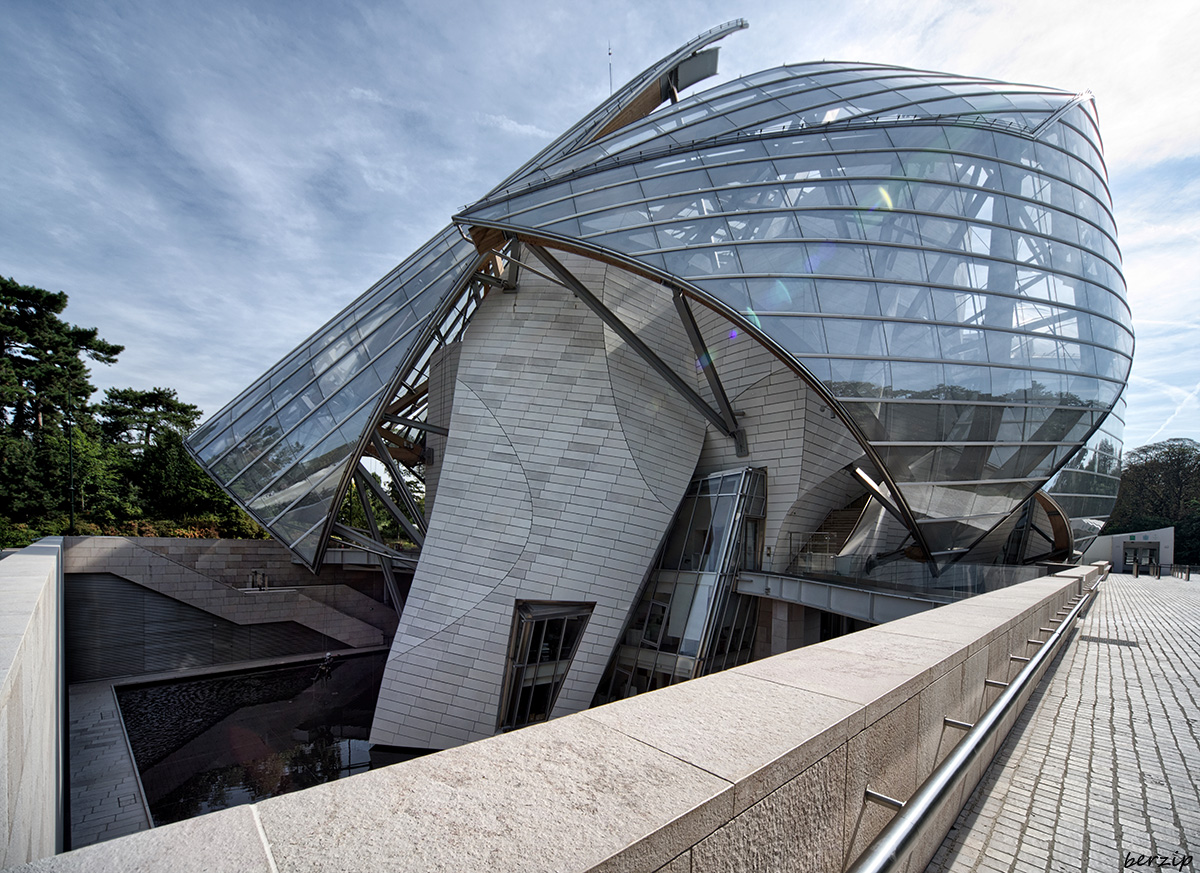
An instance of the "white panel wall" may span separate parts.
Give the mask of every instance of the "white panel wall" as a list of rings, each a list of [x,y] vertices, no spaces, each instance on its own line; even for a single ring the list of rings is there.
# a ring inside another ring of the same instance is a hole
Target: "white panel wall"
[[[830,510],[839,508],[862,489],[840,470],[863,455],[863,450],[841,421],[832,416],[824,401],[789,368],[749,336],[737,334],[726,320],[706,309],[696,308],[697,319],[721,381],[748,439],[750,456],[738,459],[733,444],[710,428],[699,463],[699,472],[706,473],[746,466],[768,468],[768,503],[765,527],[766,569],[783,570],[788,562],[788,533],[807,534],[818,527]]]
[[[370,740],[376,744],[441,749],[494,734],[515,599],[595,601],[597,605],[553,715],[562,715],[587,707],[648,567],[695,468],[704,434],[703,419],[567,290],[524,270],[518,294],[489,294],[461,342],[451,419],[426,543],[387,666]],[[665,290],[601,264],[564,255],[563,262],[683,375],[695,376],[691,353]]]
[[[61,603],[62,538],[47,538],[0,560],[0,867],[7,867],[55,854],[61,847],[61,805],[62,729],[65,713],[60,705],[63,678],[58,657]]]

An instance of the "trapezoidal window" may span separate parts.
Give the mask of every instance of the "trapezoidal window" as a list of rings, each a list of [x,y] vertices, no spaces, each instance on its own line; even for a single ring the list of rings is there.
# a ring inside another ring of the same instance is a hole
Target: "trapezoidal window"
[[[499,730],[507,731],[549,718],[595,603],[536,601],[519,601],[515,604],[498,725]]]

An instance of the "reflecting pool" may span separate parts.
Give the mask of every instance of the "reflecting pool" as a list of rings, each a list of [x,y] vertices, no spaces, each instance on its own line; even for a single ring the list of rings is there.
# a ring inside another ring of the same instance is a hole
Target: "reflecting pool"
[[[117,691],[119,704],[154,823],[160,825],[327,782],[370,769],[368,735],[387,653],[380,652],[245,672],[121,687]]]

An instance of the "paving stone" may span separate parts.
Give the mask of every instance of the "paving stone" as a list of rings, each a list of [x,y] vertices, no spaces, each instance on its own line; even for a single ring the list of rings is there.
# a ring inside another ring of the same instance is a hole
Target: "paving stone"
[[[71,715],[70,736],[71,847],[78,848],[148,829],[149,822],[120,720],[116,716],[113,688],[107,683],[88,683],[70,687],[69,702]]]
[[[1053,671],[1035,692],[925,873],[1007,870],[1121,870],[1126,853],[1183,857],[1200,836],[1200,583],[1113,575],[1100,585],[1098,596],[1078,625]]]

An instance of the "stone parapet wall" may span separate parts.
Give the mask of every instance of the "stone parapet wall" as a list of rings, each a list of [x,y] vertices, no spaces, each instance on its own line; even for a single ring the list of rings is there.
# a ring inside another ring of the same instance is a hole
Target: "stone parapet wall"
[[[111,868],[312,871],[540,870],[577,871],[841,870],[857,856],[895,813],[863,798],[866,788],[904,801],[963,736],[943,719],[975,722],[998,693],[984,681],[1014,678],[1034,639],[1067,600],[1100,577],[1104,567],[1072,569],[735,669],[319,787],[146,832],[42,862],[37,869],[76,870]],[[908,869],[923,869],[1019,713],[1014,709],[940,817]]]
[[[61,538],[48,538],[0,560],[0,828],[0,866],[15,865],[54,854],[62,846],[61,788],[63,763],[63,679],[58,646],[61,611]]]

